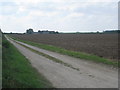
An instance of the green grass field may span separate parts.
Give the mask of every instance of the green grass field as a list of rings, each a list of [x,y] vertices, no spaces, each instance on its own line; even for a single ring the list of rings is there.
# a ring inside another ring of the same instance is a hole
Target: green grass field
[[[2,80],[3,81],[2,86],[4,88],[52,88],[52,84],[46,79],[45,78],[44,76],[37,72],[37,70],[31,66],[31,65],[27,59],[11,44],[4,38],[6,37],[3,37],[3,57],[2,61],[3,65]]]
[[[112,65],[113,66],[118,67],[118,62],[109,60],[105,58],[100,57],[95,55],[84,53],[72,51],[61,48],[55,46],[49,45],[38,43],[28,41],[22,40],[20,40],[16,38],[12,37],[13,39],[26,43],[40,48],[48,50],[59,53],[74,57],[86,60],[95,61],[93,62],[103,63],[108,65]]]

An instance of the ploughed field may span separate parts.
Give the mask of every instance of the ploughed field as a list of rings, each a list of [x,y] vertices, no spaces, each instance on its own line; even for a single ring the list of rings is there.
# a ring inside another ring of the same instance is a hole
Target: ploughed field
[[[17,34],[13,34],[11,35],[19,39],[30,41],[34,42],[39,43],[45,44],[52,45],[63,48],[74,51],[83,52],[96,55],[98,56],[107,58],[113,60],[117,60],[118,58],[118,34],[25,34],[21,35]]]

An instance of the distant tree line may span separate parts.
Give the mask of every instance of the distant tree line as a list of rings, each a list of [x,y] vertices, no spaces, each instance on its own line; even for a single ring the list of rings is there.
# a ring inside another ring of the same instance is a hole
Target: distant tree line
[[[96,31],[98,32],[76,32],[72,34],[104,34],[105,32],[105,34],[109,33],[113,34],[111,33],[120,33],[120,30],[106,30],[102,32]]]
[[[54,31],[42,30],[38,30],[38,32],[34,32],[33,29],[29,28],[31,29],[27,29],[26,32],[28,34],[58,34],[58,31]]]
[[[120,33],[120,30],[105,30],[107,31],[103,31],[103,33]]]

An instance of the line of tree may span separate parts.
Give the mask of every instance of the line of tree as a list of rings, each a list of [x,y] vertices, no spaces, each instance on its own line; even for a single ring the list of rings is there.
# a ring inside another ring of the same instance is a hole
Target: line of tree
[[[103,31],[103,33],[120,33],[120,30],[105,30],[107,31]]]

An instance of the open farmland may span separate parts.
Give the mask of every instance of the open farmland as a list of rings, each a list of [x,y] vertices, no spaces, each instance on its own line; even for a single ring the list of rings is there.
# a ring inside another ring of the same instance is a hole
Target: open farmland
[[[11,35],[19,39],[35,42],[40,43],[51,45],[52,45],[63,48],[74,51],[83,52],[93,54],[98,56],[107,58],[113,60],[117,60],[118,56],[118,34],[25,34],[23,35],[13,34]]]

